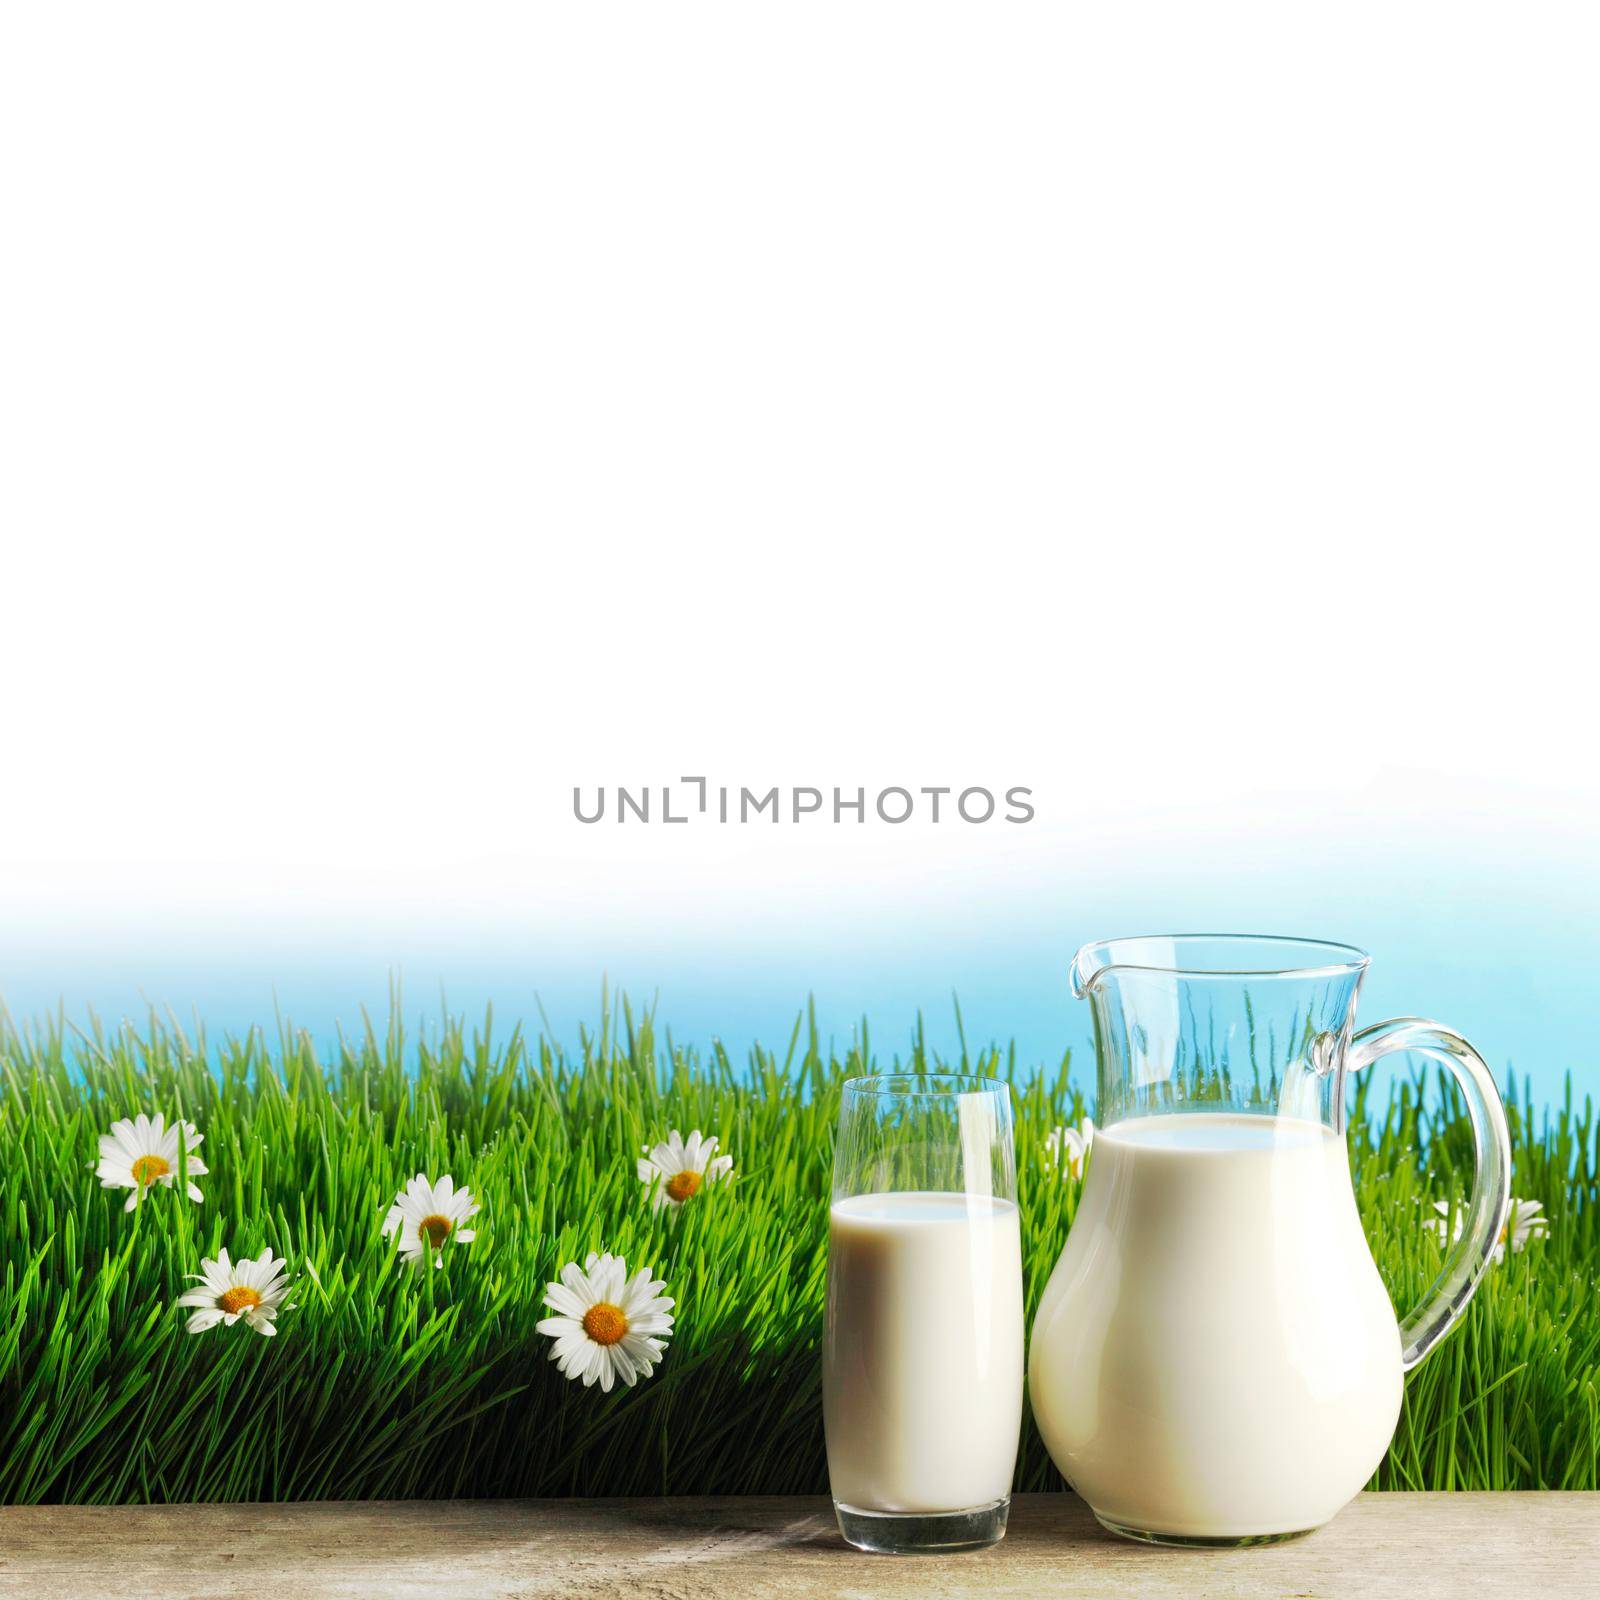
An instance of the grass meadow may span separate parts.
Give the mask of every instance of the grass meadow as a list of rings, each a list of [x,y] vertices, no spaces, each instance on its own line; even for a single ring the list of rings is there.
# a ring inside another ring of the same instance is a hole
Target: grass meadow
[[[563,1495],[825,1492],[819,1361],[832,1138],[842,1080],[898,1064],[864,1042],[836,1055],[802,1017],[786,1049],[738,1061],[680,1048],[623,1003],[574,1044],[450,1020],[412,1039],[392,1020],[320,1059],[308,1037],[286,1030],[216,1043],[160,1020],[120,1031],[0,1025],[0,1503]],[[1460,1329],[1409,1379],[1399,1432],[1372,1485],[1381,1489],[1600,1488],[1600,1315],[1596,1315],[1600,1145],[1588,1104],[1533,1110],[1513,1103],[1514,1195],[1543,1202],[1551,1232],[1491,1269]],[[1421,1075],[1360,1093],[1350,1135],[1357,1194],[1379,1268],[1397,1303],[1409,1307],[1432,1279],[1441,1245],[1418,1225],[1431,1201],[1466,1192],[1470,1135],[1448,1087]],[[562,1377],[537,1330],[546,1283],[591,1249],[653,1267],[677,1303],[671,1345],[652,1377],[605,1395]],[[1082,1117],[1093,1065],[1036,1070],[993,1048],[947,1064],[1010,1078],[1015,1088],[1029,1319],[1070,1224],[1079,1189],[1048,1164],[1046,1133]],[[158,1188],[132,1213],[94,1177],[98,1135],[139,1110],[191,1119],[203,1134],[203,1204]],[[175,1302],[202,1260],[226,1246],[236,1259],[270,1248],[289,1262],[294,1287],[271,1339],[238,1324],[191,1336]],[[379,1230],[398,1189],[418,1170],[468,1185],[481,1204],[473,1243],[451,1248],[440,1271],[410,1267]],[[672,1128],[716,1133],[736,1170],[671,1214],[651,1208],[635,1160]],[[1019,1489],[1062,1486],[1029,1420],[1016,1478]],[[913,1038],[899,1069],[942,1066]]]

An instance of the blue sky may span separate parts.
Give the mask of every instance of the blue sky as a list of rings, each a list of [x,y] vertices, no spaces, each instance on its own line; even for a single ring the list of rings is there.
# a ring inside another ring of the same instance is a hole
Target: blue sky
[[[1087,865],[1078,847],[1026,856],[1030,869],[851,898],[839,884],[805,902],[734,916],[693,903],[597,913],[587,923],[539,910],[487,919],[335,919],[327,926],[227,915],[155,918],[142,938],[110,924],[94,936],[63,928],[4,954],[4,997],[16,1016],[37,1015],[63,1001],[74,1016],[91,1006],[107,1019],[141,1015],[148,998],[187,1017],[198,1010],[214,1033],[271,1023],[275,1006],[322,1041],[358,1024],[361,1007],[384,1014],[392,976],[400,979],[407,1022],[433,1022],[442,1002],[475,1017],[492,1001],[498,1021],[539,1021],[538,1001],[565,1040],[597,1017],[602,980],[656,1007],[678,1040],[704,1046],[715,1036],[737,1053],[756,1040],[780,1049],[809,993],[825,1033],[843,1044],[867,1017],[879,1052],[903,1048],[920,1009],[936,1047],[957,1047],[952,994],[959,995],[970,1042],[1015,1039],[1025,1063],[1053,1062],[1069,1045],[1086,1070],[1091,1057],[1087,1009],[1070,998],[1065,973],[1078,943],[1132,932],[1216,930],[1290,933],[1353,942],[1373,954],[1359,1020],[1418,1013],[1452,1025],[1475,1042],[1502,1083],[1513,1066],[1543,1099],[1558,1094],[1569,1068],[1580,1090],[1600,1090],[1600,1049],[1593,1040],[1593,974],[1600,969],[1600,933],[1590,912],[1597,876],[1582,840],[1548,835],[1542,851],[1367,830],[1361,837],[1258,835],[1247,829],[1145,838],[1137,850]]]

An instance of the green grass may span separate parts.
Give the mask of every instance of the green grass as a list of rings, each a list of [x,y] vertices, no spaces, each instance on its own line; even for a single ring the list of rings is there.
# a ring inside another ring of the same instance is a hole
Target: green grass
[[[0,1503],[824,1491],[818,1350],[825,1265],[825,1203],[840,1082],[868,1069],[865,1048],[835,1057],[801,1024],[787,1051],[742,1062],[675,1049],[625,1006],[568,1055],[550,1040],[446,1024],[427,1041],[405,1041],[396,1023],[320,1062],[304,1035],[211,1045],[155,1021],[138,1034],[0,1028]],[[1396,1438],[1376,1488],[1600,1488],[1598,1136],[1588,1108],[1539,1116],[1512,1107],[1516,1195],[1545,1202],[1551,1237],[1491,1269],[1462,1327],[1411,1377]],[[1377,1261],[1398,1304],[1413,1304],[1437,1267],[1438,1245],[1416,1227],[1417,1202],[1461,1191],[1471,1162],[1467,1129],[1446,1089],[1420,1078],[1399,1081],[1383,1106],[1359,1105],[1351,1139],[1357,1190]],[[678,1323],[664,1362],[639,1388],[602,1395],[560,1377],[536,1328],[545,1282],[591,1248],[618,1251],[668,1280]],[[1044,1134],[1085,1109],[1067,1065],[1037,1074],[992,1049],[968,1065],[1014,1079],[1029,1315],[1060,1250],[1076,1195],[1044,1165]],[[92,1176],[98,1134],[139,1109],[192,1118],[204,1133],[204,1205],[159,1189],[133,1215]],[[255,1254],[268,1245],[292,1263],[295,1304],[270,1340],[237,1326],[190,1337],[174,1302],[204,1254]],[[379,1228],[398,1187],[418,1169],[468,1184],[482,1203],[477,1240],[432,1274],[407,1269]],[[651,1211],[633,1169],[640,1147],[675,1127],[717,1133],[737,1163],[735,1181],[703,1192],[675,1219]],[[1023,1489],[1061,1486],[1030,1421],[1016,1480]],[[901,1065],[938,1065],[916,1042]]]

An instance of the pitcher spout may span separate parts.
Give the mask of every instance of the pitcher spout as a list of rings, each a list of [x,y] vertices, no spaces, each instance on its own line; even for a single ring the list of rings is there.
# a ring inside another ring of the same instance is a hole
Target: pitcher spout
[[[1107,941],[1099,941],[1083,945],[1075,954],[1070,968],[1070,985],[1074,999],[1086,999],[1092,991],[1096,981],[1110,963],[1108,959]]]

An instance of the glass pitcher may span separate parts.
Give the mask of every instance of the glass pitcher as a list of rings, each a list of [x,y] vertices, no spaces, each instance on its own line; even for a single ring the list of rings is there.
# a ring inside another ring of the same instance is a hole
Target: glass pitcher
[[[1028,1375],[1032,1408],[1054,1462],[1109,1530],[1152,1542],[1213,1546],[1267,1543],[1310,1531],[1332,1517],[1368,1480],[1389,1445],[1400,1409],[1403,1373],[1422,1361],[1463,1312],[1507,1220],[1510,1157],[1505,1114],[1488,1068],[1464,1038],[1433,1022],[1402,1017],[1353,1032],[1357,995],[1369,957],[1348,945],[1258,936],[1177,935],[1114,940],[1084,946],[1072,964],[1073,993],[1093,1006],[1100,1123],[1073,1227],[1034,1318]],[[1452,1071],[1467,1104],[1476,1151],[1476,1177],[1463,1224],[1423,1305],[1398,1322],[1365,1242],[1351,1184],[1344,1135],[1347,1075],[1398,1050],[1425,1052]]]

